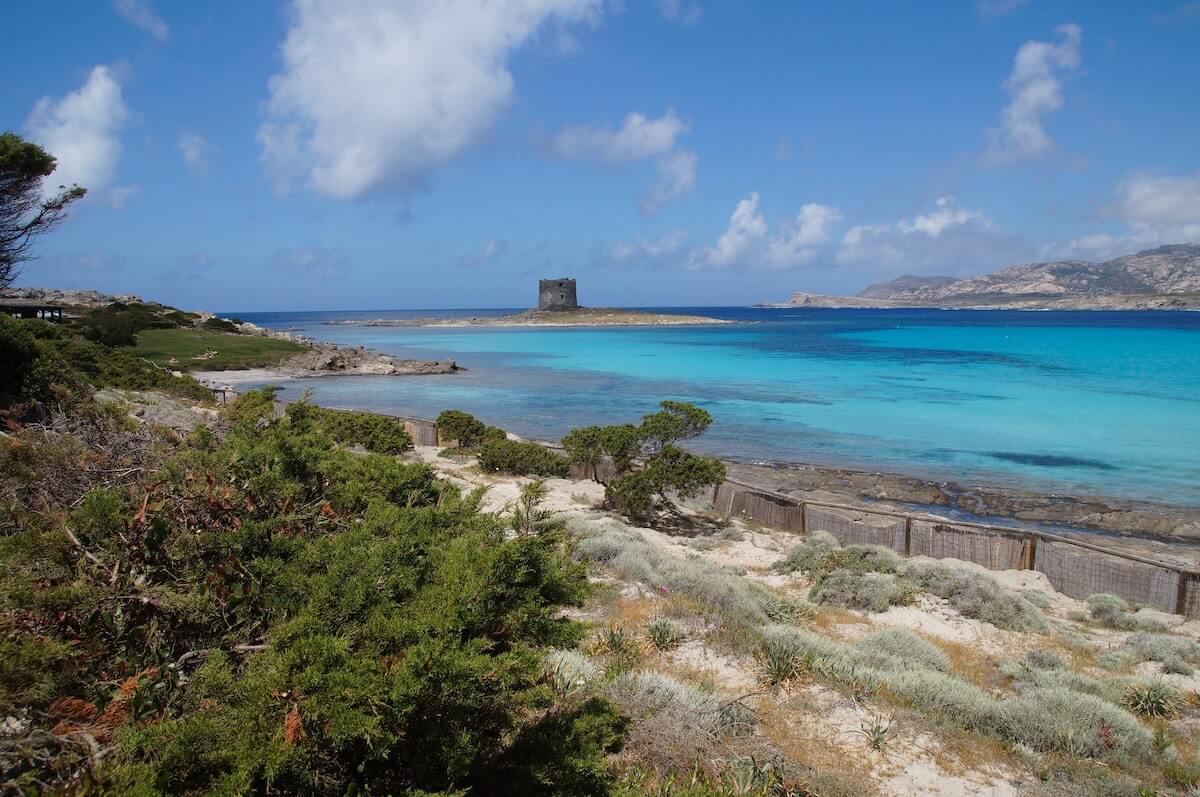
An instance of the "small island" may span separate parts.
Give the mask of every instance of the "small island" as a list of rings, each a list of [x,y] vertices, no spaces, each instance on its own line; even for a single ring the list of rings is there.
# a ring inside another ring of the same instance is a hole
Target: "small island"
[[[539,280],[539,298],[537,308],[517,313],[495,316],[477,316],[462,318],[372,319],[364,320],[331,320],[323,322],[328,325],[383,327],[466,327],[470,326],[505,327],[638,326],[656,326],[718,324],[733,323],[727,320],[703,316],[613,308],[595,308],[583,307],[578,304],[576,280],[571,277]]]

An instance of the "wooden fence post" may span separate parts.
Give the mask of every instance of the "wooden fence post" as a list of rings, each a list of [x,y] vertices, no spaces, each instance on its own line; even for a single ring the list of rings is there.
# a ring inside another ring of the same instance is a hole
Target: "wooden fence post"
[[[806,510],[806,504],[803,500],[799,502],[800,514],[800,528],[799,530],[801,535],[807,535]]]
[[[1174,612],[1181,615],[1185,614],[1187,602],[1187,588],[1188,576],[1185,572],[1176,570],[1177,580],[1177,588],[1175,602]]]
[[[905,516],[904,537],[904,543],[903,556],[906,558],[910,556],[911,548],[912,516]]]

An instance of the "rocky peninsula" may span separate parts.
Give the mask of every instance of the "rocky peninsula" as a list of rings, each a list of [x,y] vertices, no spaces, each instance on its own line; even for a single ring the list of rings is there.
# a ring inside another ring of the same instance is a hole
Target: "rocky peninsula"
[[[1180,244],[1164,246],[1101,262],[1066,260],[1017,265],[994,273],[961,279],[942,276],[905,275],[890,281],[869,286],[855,296],[838,296],[796,292],[785,302],[759,305],[769,307],[855,308],[906,308],[922,307],[968,309],[1073,310],[1200,310],[1200,244]]]

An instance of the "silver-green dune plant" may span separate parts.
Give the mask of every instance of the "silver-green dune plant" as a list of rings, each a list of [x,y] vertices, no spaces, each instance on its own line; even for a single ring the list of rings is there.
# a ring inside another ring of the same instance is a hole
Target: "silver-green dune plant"
[[[920,592],[912,584],[889,573],[862,572],[840,569],[836,569],[820,576],[810,589],[809,598],[813,602],[872,612],[882,612],[894,605],[904,605],[912,603]]]
[[[1126,601],[1118,596],[1107,593],[1097,593],[1087,597],[1088,614],[1092,620],[1106,627],[1121,630],[1160,633],[1166,630],[1166,626],[1155,620],[1137,616],[1132,606]]]
[[[762,584],[742,577],[728,569],[700,559],[680,559],[670,556],[649,543],[637,532],[614,520],[593,520],[578,518],[568,521],[568,528],[579,538],[575,555],[583,561],[604,566],[626,581],[638,583],[666,595],[677,594],[689,597],[727,623],[749,628],[778,619],[802,619],[806,612],[802,605],[784,598]]]
[[[1153,661],[1161,663],[1163,672],[1189,675],[1193,672],[1195,665],[1200,664],[1200,645],[1188,638],[1168,634],[1139,632],[1131,635],[1124,644],[1124,648],[1136,661]]]
[[[872,638],[849,644],[831,640],[802,629],[783,626],[763,627],[762,636],[779,650],[791,650],[801,671],[855,692],[874,681],[881,693],[930,717],[967,729],[1024,745],[1035,751],[1061,753],[1112,761],[1143,760],[1151,754],[1150,734],[1128,711],[1095,695],[1081,693],[1063,685],[1032,686],[1015,698],[1001,699],[942,670],[932,669],[898,655],[890,655]],[[891,646],[893,650],[919,645],[920,639],[914,638]]]
[[[951,606],[964,616],[986,622],[1003,629],[1026,632],[1048,632],[1049,626],[1042,612],[1026,598],[1005,589],[987,575],[934,562],[917,560],[904,563],[900,570],[900,576],[913,582],[931,593],[948,600]]]
[[[804,572],[813,579],[808,599],[814,602],[874,612],[884,611],[891,606],[911,603],[917,593],[910,583],[894,576],[903,561],[893,550],[882,546],[860,545],[841,546],[834,535],[819,531],[811,534],[773,566],[777,572]]]

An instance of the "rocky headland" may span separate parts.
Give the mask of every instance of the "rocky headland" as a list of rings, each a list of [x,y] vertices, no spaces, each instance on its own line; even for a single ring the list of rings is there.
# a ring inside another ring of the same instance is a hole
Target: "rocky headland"
[[[762,305],[770,307],[891,308],[914,307],[1001,309],[1183,310],[1200,308],[1200,244],[1181,244],[1164,246],[1102,262],[1075,260],[1056,261],[1018,265],[990,274],[961,279],[948,277],[905,275],[888,282],[871,285],[855,296],[836,296],[796,292],[786,302]]]

